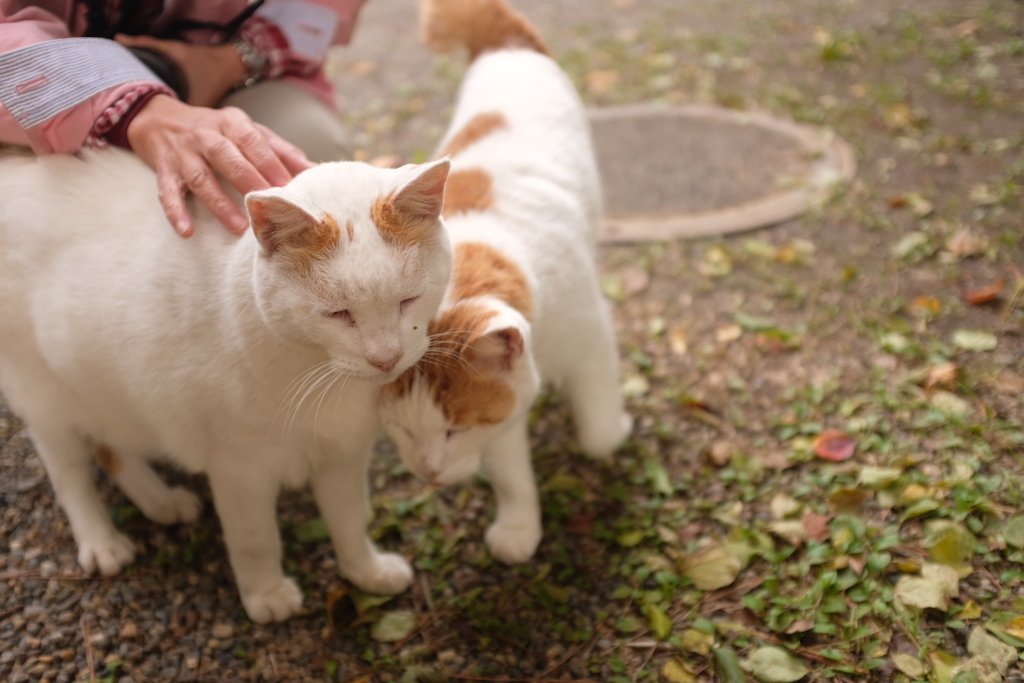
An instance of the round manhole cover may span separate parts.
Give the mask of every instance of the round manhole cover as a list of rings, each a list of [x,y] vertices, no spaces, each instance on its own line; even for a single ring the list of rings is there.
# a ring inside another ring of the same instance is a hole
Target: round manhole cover
[[[605,223],[601,240],[608,242],[624,242],[695,237],[746,230],[786,220],[802,213],[817,199],[825,195],[836,182],[850,180],[855,172],[854,156],[848,145],[828,131],[771,117],[762,113],[737,111],[712,106],[696,105],[669,109],[635,106],[593,110],[591,118],[605,197]]]

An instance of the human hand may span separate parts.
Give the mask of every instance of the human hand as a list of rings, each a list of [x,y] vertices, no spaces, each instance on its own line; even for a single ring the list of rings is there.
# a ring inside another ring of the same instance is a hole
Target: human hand
[[[159,198],[166,214],[175,230],[183,237],[191,236],[194,228],[185,200],[186,192],[193,192],[233,234],[243,234],[249,226],[246,216],[227,194],[216,174],[220,175],[241,194],[286,184],[294,175],[313,165],[300,150],[265,127],[252,121],[244,112],[236,108],[212,109],[192,106],[167,95],[160,94],[151,98],[128,124],[126,134],[131,147],[157,174]]]
[[[182,41],[158,39],[147,35],[132,36],[118,33],[114,40],[127,47],[147,48],[162,53],[179,67],[188,87],[188,104],[206,107],[213,107],[240,81],[248,75],[248,69],[235,49],[229,44],[213,46],[190,44]]]

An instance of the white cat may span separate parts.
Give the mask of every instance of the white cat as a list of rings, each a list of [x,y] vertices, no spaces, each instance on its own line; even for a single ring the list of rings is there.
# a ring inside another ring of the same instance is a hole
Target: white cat
[[[342,574],[366,591],[385,593],[403,591],[411,582],[412,570],[404,558],[376,550],[365,532],[369,513],[366,467],[370,448],[380,429],[376,409],[379,387],[415,364],[427,347],[427,327],[441,300],[451,266],[451,250],[439,216],[449,164],[447,160],[390,171],[356,163],[328,163],[302,173],[286,187],[251,193],[245,198],[253,229],[239,239],[228,234],[203,207],[196,207],[196,236],[184,241],[169,228],[157,198],[154,174],[135,156],[117,150],[40,157],[7,151],[0,160],[0,358],[0,389],[27,424],[73,532],[82,568],[113,575],[133,558],[133,544],[112,525],[90,477],[90,460],[94,453],[122,490],[151,520],[166,524],[196,520],[201,504],[193,493],[165,485],[144,458],[163,458],[208,475],[243,604],[254,622],[285,619],[301,608],[301,592],[283,573],[274,506],[280,487],[310,483],[331,535]]]
[[[566,385],[583,450],[593,457],[609,457],[630,430],[620,391],[617,349],[609,308],[600,294],[594,254],[600,210],[599,180],[585,111],[571,82],[545,51],[532,26],[500,0],[425,0],[421,5],[424,39],[437,50],[464,44],[474,59],[462,85],[454,118],[440,150],[452,158],[443,214],[455,254],[452,278],[439,314],[430,324],[431,348],[420,362],[381,392],[381,417],[406,466],[423,479],[441,486],[472,475],[482,465],[497,495],[497,515],[485,538],[493,556],[507,563],[523,562],[533,555],[541,537],[541,513],[531,463],[527,429],[528,411],[543,381]]]

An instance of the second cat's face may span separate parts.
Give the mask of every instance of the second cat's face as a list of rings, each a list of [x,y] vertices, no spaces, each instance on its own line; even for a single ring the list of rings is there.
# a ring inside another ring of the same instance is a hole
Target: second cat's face
[[[391,382],[420,358],[428,347],[427,328],[443,297],[451,266],[451,251],[439,215],[447,171],[447,162],[393,170],[378,169],[355,163],[326,164],[304,173],[284,189],[248,195],[247,202],[255,234],[262,247],[255,286],[260,316],[282,337],[299,344],[320,347],[327,353],[330,369],[346,376]]]
[[[421,361],[381,390],[379,414],[405,465],[420,479],[436,485],[446,485],[470,476],[480,468],[484,450],[525,415],[539,389],[539,379],[529,348],[529,325],[521,315],[504,305],[496,306],[470,301],[444,311],[431,322],[431,346]]]

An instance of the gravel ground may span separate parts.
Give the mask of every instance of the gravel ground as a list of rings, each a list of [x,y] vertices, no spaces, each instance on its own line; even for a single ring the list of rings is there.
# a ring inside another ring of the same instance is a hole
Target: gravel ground
[[[915,680],[897,655],[969,657],[968,631],[999,611],[1024,611],[1014,600],[1024,587],[1003,522],[1022,507],[1023,319],[1012,297],[1023,258],[1020,197],[1024,162],[1024,9],[1018,1],[746,0],[594,0],[585,3],[520,0],[591,104],[707,102],[758,109],[835,129],[856,147],[862,176],[834,200],[799,220],[730,239],[603,249],[606,292],[614,299],[636,435],[608,468],[577,458],[565,407],[552,395],[538,407],[533,441],[548,526],[536,561],[518,569],[492,564],[481,542],[494,499],[480,481],[436,493],[422,490],[383,443],[373,474],[377,539],[414,560],[418,576],[412,591],[385,604],[352,591],[340,578],[308,492],[288,492],[279,505],[287,568],[306,593],[307,613],[280,625],[259,626],[247,621],[237,596],[204,479],[166,472],[203,495],[208,507],[197,525],[164,529],[149,523],[98,475],[115,520],[137,541],[138,562],[120,578],[87,578],[76,569],[72,538],[22,424],[0,402],[0,680],[17,681],[579,681],[742,680],[710,653],[702,638],[745,656],[764,643],[782,644],[812,670],[810,680]],[[425,159],[443,130],[463,65],[458,57],[433,59],[416,42],[412,1],[378,0],[368,4],[356,42],[331,63],[358,159],[391,153]],[[976,536],[954,611],[925,610],[908,622],[892,611],[893,585],[935,550],[924,520],[968,526]],[[716,538],[751,544],[754,561],[721,590],[697,589],[685,557],[715,547]],[[791,499],[832,522],[821,543],[783,539],[770,524]],[[799,603],[835,573],[841,584],[850,567],[873,574],[857,586],[879,605],[847,617],[858,594],[836,593],[841,602]],[[809,442],[828,428],[844,430],[858,440],[856,459],[833,466],[814,459]],[[839,539],[850,507],[860,507],[874,550],[868,554]],[[863,490],[859,469],[866,466],[897,472],[899,491]],[[936,506],[904,513],[900,500],[917,485]],[[968,295],[1003,278],[991,304],[972,305]],[[932,370],[953,362],[955,379],[936,392]],[[973,352],[952,340],[962,329],[985,334]],[[885,556],[880,570],[864,569],[863,562]],[[1022,679],[1012,667],[1003,679]]]

